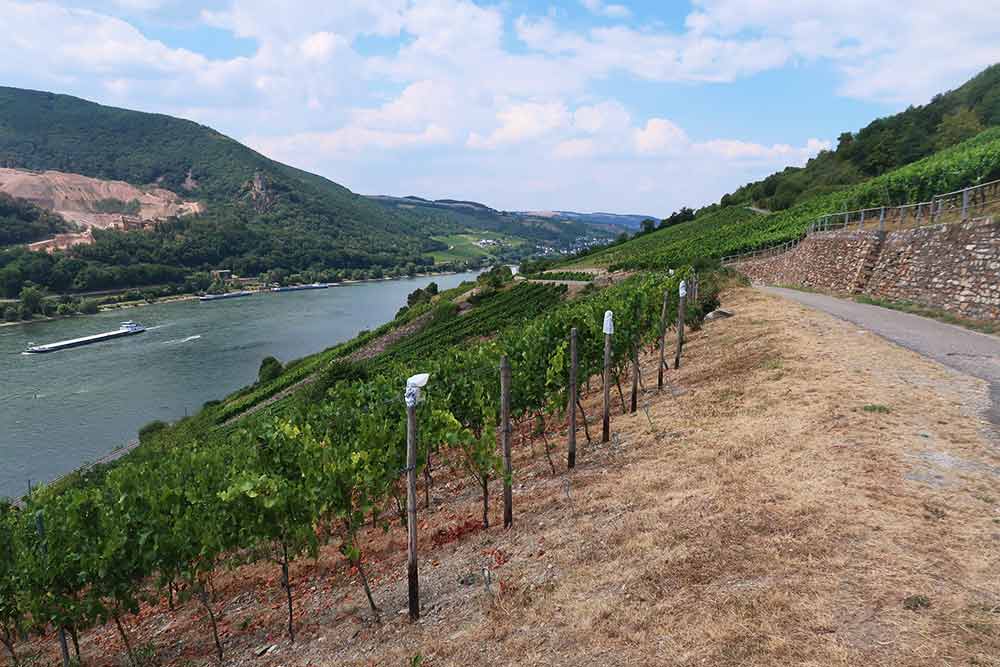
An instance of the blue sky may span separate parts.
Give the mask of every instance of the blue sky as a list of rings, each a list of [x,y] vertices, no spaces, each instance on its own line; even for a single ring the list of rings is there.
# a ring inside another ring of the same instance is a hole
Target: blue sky
[[[510,0],[489,3],[470,0],[297,0],[71,0],[44,2],[0,1],[0,21],[8,38],[0,42],[0,84],[63,92],[118,106],[172,114],[205,123],[279,160],[320,173],[359,192],[475,199],[502,209],[568,209],[642,213],[663,216],[683,205],[703,206],[745,182],[790,165],[799,165],[835,141],[837,135],[954,87],[1000,57],[1000,24],[988,2],[921,0],[795,0],[696,0],[689,2],[606,0]]]

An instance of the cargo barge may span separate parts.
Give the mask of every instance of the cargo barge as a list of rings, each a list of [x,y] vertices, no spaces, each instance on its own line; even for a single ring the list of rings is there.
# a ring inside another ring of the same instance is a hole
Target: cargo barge
[[[241,290],[243,291],[237,291],[219,294],[207,294],[199,296],[199,300],[204,302],[243,297],[255,294],[253,291]]]
[[[271,288],[271,292],[287,292],[320,289],[326,289],[330,287],[330,283],[322,283],[316,282],[318,283]]]
[[[48,344],[38,345],[31,345],[25,350],[26,354],[48,353],[66,349],[137,334],[146,331],[145,327],[132,321],[121,322],[120,328],[116,330]]]

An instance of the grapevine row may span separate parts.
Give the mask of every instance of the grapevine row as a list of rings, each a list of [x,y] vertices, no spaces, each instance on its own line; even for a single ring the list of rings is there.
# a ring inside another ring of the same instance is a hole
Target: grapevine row
[[[421,359],[415,353],[431,351],[430,343],[373,368],[363,379],[337,381],[323,399],[237,430],[223,438],[206,438],[125,460],[95,483],[78,485],[57,493],[44,488],[28,496],[24,508],[0,507],[0,639],[13,656],[21,633],[63,627],[73,638],[90,626],[113,620],[132,660],[134,651],[122,620],[137,612],[149,586],[171,599],[176,592],[202,606],[220,660],[225,650],[216,626],[208,585],[222,557],[231,555],[276,562],[287,603],[289,636],[294,639],[293,596],[289,564],[302,555],[315,555],[322,544],[334,542],[357,575],[376,617],[380,612],[368,581],[358,533],[367,520],[386,522],[385,510],[401,492],[399,476],[405,465],[405,408],[401,396],[405,378],[416,372],[430,372],[431,380],[419,409],[420,441],[419,468],[432,458],[474,478],[484,491],[484,522],[488,522],[488,485],[502,473],[495,440],[499,399],[498,363],[503,354],[509,358],[513,376],[511,410],[514,417],[564,413],[567,404],[568,332],[577,327],[580,377],[595,375],[602,366],[603,338],[600,327],[605,310],[617,313],[612,362],[622,372],[637,346],[653,341],[676,317],[677,286],[686,271],[674,275],[646,274],[578,300],[535,309],[541,315],[479,343],[447,347]],[[510,304],[544,303],[552,288],[525,285],[509,292]],[[700,302],[688,304],[687,320],[696,322],[716,294],[709,281],[703,281]],[[671,298],[667,321],[659,321],[664,292]],[[489,317],[483,324],[500,328],[500,318]]]

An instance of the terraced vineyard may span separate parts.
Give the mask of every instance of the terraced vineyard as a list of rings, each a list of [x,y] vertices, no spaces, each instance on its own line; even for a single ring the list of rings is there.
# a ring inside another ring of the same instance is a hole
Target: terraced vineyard
[[[550,307],[559,302],[566,289],[563,285],[527,283],[517,285],[510,290],[498,293],[481,303],[465,316],[452,313],[436,317],[432,323],[419,332],[407,337],[388,349],[380,359],[397,361],[418,359],[430,355],[435,351],[475,337],[491,335],[515,323],[531,319],[543,313]]]
[[[778,244],[801,237],[810,223],[824,215],[866,207],[889,206],[927,200],[935,195],[1000,178],[1000,128],[994,128],[952,148],[860,184],[835,192],[815,197],[784,211],[770,215],[754,213],[742,207],[715,208],[700,215],[692,221],[647,234],[569,263],[565,268],[603,266],[613,269],[660,268],[678,266],[703,258],[717,258]]]

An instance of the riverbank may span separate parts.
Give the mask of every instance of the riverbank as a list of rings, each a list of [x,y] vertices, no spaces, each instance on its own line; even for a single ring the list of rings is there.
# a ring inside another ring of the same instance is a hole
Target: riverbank
[[[100,305],[97,313],[75,313],[71,315],[53,316],[43,316],[37,315],[28,320],[20,320],[9,322],[0,322],[0,328],[36,323],[73,319],[117,310],[137,308],[147,306],[194,300],[198,298],[200,294],[192,293],[164,297],[158,297],[155,301],[141,300]],[[449,271],[438,273],[419,273],[412,276],[345,280],[335,283],[329,283],[329,288],[370,283],[388,282],[408,279],[458,275],[460,272]],[[109,292],[108,296],[142,288],[131,288],[118,292]],[[17,304],[17,300],[4,300],[0,304]],[[54,295],[46,298],[59,298],[72,295]],[[268,289],[258,291],[263,294],[273,293]]]
[[[337,289],[286,292],[271,298],[249,298],[200,303],[190,295],[140,306],[142,311],[111,309],[91,316],[32,320],[33,327],[5,327],[0,330],[0,419],[5,435],[0,440],[0,496],[23,494],[29,480],[34,485],[51,481],[130,442],[142,426],[154,420],[173,422],[199,412],[207,401],[217,400],[255,383],[261,360],[269,355],[286,362],[316,354],[392,320],[411,292],[436,281],[443,292],[477,276],[470,272],[400,279],[339,283]],[[31,343],[70,339],[114,329],[121,319],[138,319],[148,330],[140,335],[46,355],[25,356],[20,353]]]

